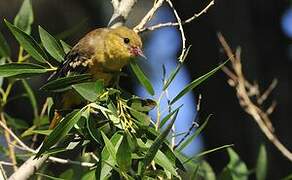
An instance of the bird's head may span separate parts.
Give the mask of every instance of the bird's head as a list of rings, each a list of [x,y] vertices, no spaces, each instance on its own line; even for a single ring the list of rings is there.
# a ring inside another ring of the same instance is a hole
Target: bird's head
[[[118,57],[128,59],[137,57],[141,57],[146,58],[142,50],[142,42],[140,36],[135,32],[131,29],[128,28],[124,26],[122,26],[109,30],[112,32],[108,33],[111,35],[107,38],[109,38],[111,43],[110,48],[113,54]]]

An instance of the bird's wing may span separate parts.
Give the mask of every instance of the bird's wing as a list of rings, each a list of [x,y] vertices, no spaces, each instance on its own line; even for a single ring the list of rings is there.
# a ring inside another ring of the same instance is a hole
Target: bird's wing
[[[65,56],[65,60],[63,63],[56,72],[54,76],[55,78],[64,77],[65,77],[71,74],[80,74],[85,73],[88,69],[89,62],[90,62],[94,54],[94,53],[87,52],[83,52],[79,50],[75,49],[73,49]]]
[[[90,64],[92,63],[91,61],[94,57],[97,52],[97,48],[99,51],[103,49],[103,37],[106,31],[108,31],[103,28],[99,28],[99,29],[94,30],[89,33],[76,44],[69,53],[65,56],[65,60],[61,66],[58,69],[49,79],[55,79],[61,77],[65,77],[72,74],[79,74],[86,73],[88,69]]]

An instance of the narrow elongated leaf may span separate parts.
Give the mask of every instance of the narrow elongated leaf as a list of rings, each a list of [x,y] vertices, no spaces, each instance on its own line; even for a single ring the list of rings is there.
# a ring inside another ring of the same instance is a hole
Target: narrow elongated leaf
[[[105,147],[109,153],[112,158],[116,161],[116,151],[114,145],[112,143],[102,131],[101,130],[102,137],[104,141],[105,145]]]
[[[199,125],[199,128],[195,130],[195,132],[184,141],[183,142],[177,149],[179,151],[181,151],[186,147],[192,142],[194,141],[194,140],[201,132],[206,126],[208,122],[210,117],[212,116],[210,114],[205,121],[200,127]]]
[[[183,64],[181,63],[179,64],[178,64],[175,70],[171,73],[169,78],[165,83],[163,87],[163,90],[167,89],[178,73],[183,66]]]
[[[0,33],[0,58],[3,57],[9,57],[11,53],[10,48],[7,42],[1,32]]]
[[[267,152],[265,146],[266,145],[261,144],[259,151],[258,158],[257,157],[256,172],[256,176],[257,180],[264,180],[266,179],[267,171]]]
[[[187,93],[191,91],[196,87],[207,79],[211,76],[216,72],[222,68],[229,60],[226,61],[211,71],[204,75],[196,79],[189,84],[179,93],[178,94],[171,102],[170,104],[173,104]]]
[[[190,50],[191,46],[191,44],[187,49],[187,50],[184,57],[183,56],[182,60],[177,66],[171,73],[169,77],[166,81],[163,86],[163,90],[166,90],[175,78],[176,76],[183,66],[183,63],[187,56]],[[164,70],[165,72],[165,69]]]
[[[151,146],[148,150],[143,160],[143,162],[141,172],[143,174],[145,172],[146,168],[151,162],[154,158],[156,154],[159,149],[159,148],[163,143],[165,139],[170,131],[174,123],[178,113],[176,113],[166,128],[155,140]]]
[[[83,75],[78,75],[66,77],[59,78],[55,80],[50,81],[39,89],[49,91],[55,92],[58,92],[66,90],[72,85],[75,84],[85,82],[91,79],[91,75],[87,74],[81,74]]]
[[[110,171],[112,170],[115,165],[115,161],[116,162],[114,158],[112,158],[107,148],[105,148],[102,150],[101,159],[101,166],[99,166],[96,170],[96,177],[100,177],[96,179],[106,179],[109,175]],[[118,132],[117,132],[111,137],[110,141],[115,148],[117,150],[122,140],[122,135]],[[108,163],[105,163],[106,162]]]
[[[81,117],[82,111],[84,110],[74,110],[74,111],[67,115],[57,126],[44,141],[42,146],[38,153],[37,152],[36,158],[41,156],[42,154],[48,150],[59,141],[64,138],[77,122],[78,122]]]
[[[163,127],[168,120],[175,114],[178,113],[178,112],[182,106],[179,107],[173,111],[171,112],[162,119],[160,123],[159,127]]]
[[[35,119],[37,116],[38,118],[38,107],[37,103],[36,98],[33,91],[32,90],[30,86],[27,82],[26,80],[22,80],[22,85],[23,83],[24,88],[26,91],[28,96],[33,109]]]
[[[132,60],[130,64],[132,70],[137,78],[141,84],[147,91],[150,95],[154,95],[154,90],[150,81],[145,75],[143,71],[142,71],[138,65],[135,60]]]
[[[70,45],[65,42],[61,40],[60,41],[60,42],[65,53],[65,54],[69,53],[69,52],[72,48]]]
[[[91,102],[93,102],[97,100],[98,95],[102,92],[104,88],[103,83],[102,81],[98,81],[94,82],[88,82],[84,83],[76,84],[72,86],[74,90],[75,90],[85,99]]]
[[[41,74],[42,74],[47,72],[51,70],[39,65],[28,63],[10,63],[6,64],[0,65],[0,77],[19,77],[23,78]]]
[[[14,25],[22,30],[28,34],[30,34],[31,30],[31,26],[33,22],[34,19],[33,14],[32,6],[30,0],[24,0],[20,9],[14,20]]]
[[[154,161],[159,165],[165,169],[165,170],[170,172],[172,175],[177,176],[178,176],[178,172],[177,174],[175,167],[174,166],[164,153],[160,151],[158,151],[154,158]]]
[[[40,26],[39,27],[39,33],[41,41],[43,45],[49,54],[55,59],[60,62],[64,61],[65,53],[63,49],[62,46],[58,40],[57,40],[50,34],[44,29]]]
[[[13,25],[9,22],[5,20],[4,20],[6,24],[19,43],[34,59],[38,61],[43,63],[45,62],[47,58],[45,53],[43,50],[33,38],[17,27]]]
[[[127,172],[131,167],[132,162],[131,149],[129,145],[128,138],[125,136],[127,136],[126,132],[123,137],[123,139],[118,149],[116,156],[116,160],[118,165],[121,169],[122,171]]]
[[[249,173],[247,167],[243,161],[242,161],[238,155],[232,148],[229,148],[227,149],[230,160],[228,164],[224,169],[220,176],[220,179],[223,180],[230,179],[243,180],[247,180],[248,178]]]

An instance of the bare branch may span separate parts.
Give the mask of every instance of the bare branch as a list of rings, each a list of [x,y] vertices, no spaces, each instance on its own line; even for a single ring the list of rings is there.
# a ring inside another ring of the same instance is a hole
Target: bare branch
[[[276,87],[278,82],[277,79],[274,79],[273,81],[268,88],[258,99],[259,100],[257,100],[259,104],[261,104],[267,99],[270,94],[275,88]]]
[[[108,24],[108,26],[112,27],[112,28],[120,26],[124,24],[126,20],[134,5],[136,4],[137,0],[112,0],[112,3],[114,10],[113,14]]]
[[[165,27],[172,27],[179,26],[179,23],[177,22],[167,22],[165,23],[161,23],[147,27],[140,28],[138,31],[138,32],[151,31]],[[207,6],[198,13],[195,13],[194,15],[187,19],[181,22],[183,24],[181,25],[187,24],[191,22],[192,22],[203,14],[207,12],[211,6],[212,7],[215,3],[214,4],[214,0],[212,0]]]
[[[224,71],[229,78],[229,82],[231,80],[235,82],[234,87],[240,104],[245,111],[247,113],[251,116],[258,125],[260,129],[268,139],[282,154],[284,156],[292,162],[292,154],[280,141],[274,132],[274,128],[268,115],[273,112],[276,104],[274,102],[271,106],[267,111],[261,110],[261,104],[266,100],[270,93],[276,86],[276,81],[274,81],[266,91],[261,96],[259,92],[255,93],[259,95],[259,96],[256,102],[252,102],[252,95],[247,91],[253,88],[258,89],[258,84],[253,85],[247,81],[242,71],[242,68],[240,56],[240,50],[236,50],[236,55],[234,56],[232,51],[228,44],[222,35],[218,34],[219,41],[220,41],[227,55],[231,59],[232,65],[232,69],[234,73],[226,67]]]
[[[182,28],[182,23],[181,19],[173,5],[171,1],[172,0],[166,0],[170,7],[172,9],[175,16],[176,17],[179,28],[180,34],[181,34],[182,42],[182,51],[179,57],[179,62],[183,63],[181,62],[183,62],[183,58],[187,49],[186,48],[186,39],[183,27]]]
[[[14,148],[11,144],[11,138],[8,131],[11,129],[8,128],[4,130],[4,136],[7,143],[9,157],[11,161],[11,162],[13,165],[13,170],[15,171],[17,170],[16,161],[15,153]],[[6,127],[6,120],[4,116],[4,114],[2,111],[0,115],[1,116],[0,123],[1,124],[5,125]]]
[[[157,10],[161,7],[165,0],[157,0],[154,4],[152,8],[151,8],[140,22],[139,24],[134,27],[134,31],[139,32],[141,32],[141,28],[142,30],[146,24],[151,20]]]

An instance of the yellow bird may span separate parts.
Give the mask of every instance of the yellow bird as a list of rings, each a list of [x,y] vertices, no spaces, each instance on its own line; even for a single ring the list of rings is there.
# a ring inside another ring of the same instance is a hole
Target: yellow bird
[[[71,50],[65,57],[65,61],[63,63],[58,69],[51,79],[69,76],[73,74],[80,74],[87,73],[91,74],[94,80],[103,80],[105,86],[109,86],[113,83],[115,75],[120,72],[123,67],[129,63],[130,59],[140,56],[145,57],[142,50],[142,42],[140,36],[136,32],[126,27],[123,26],[115,28],[99,28],[92,31],[85,35]],[[73,91],[69,91],[62,95],[61,102],[58,103],[61,108],[65,109],[72,108],[72,106],[80,104],[80,99]],[[51,121],[50,129],[54,127],[57,124],[61,117],[56,112],[52,122]]]

